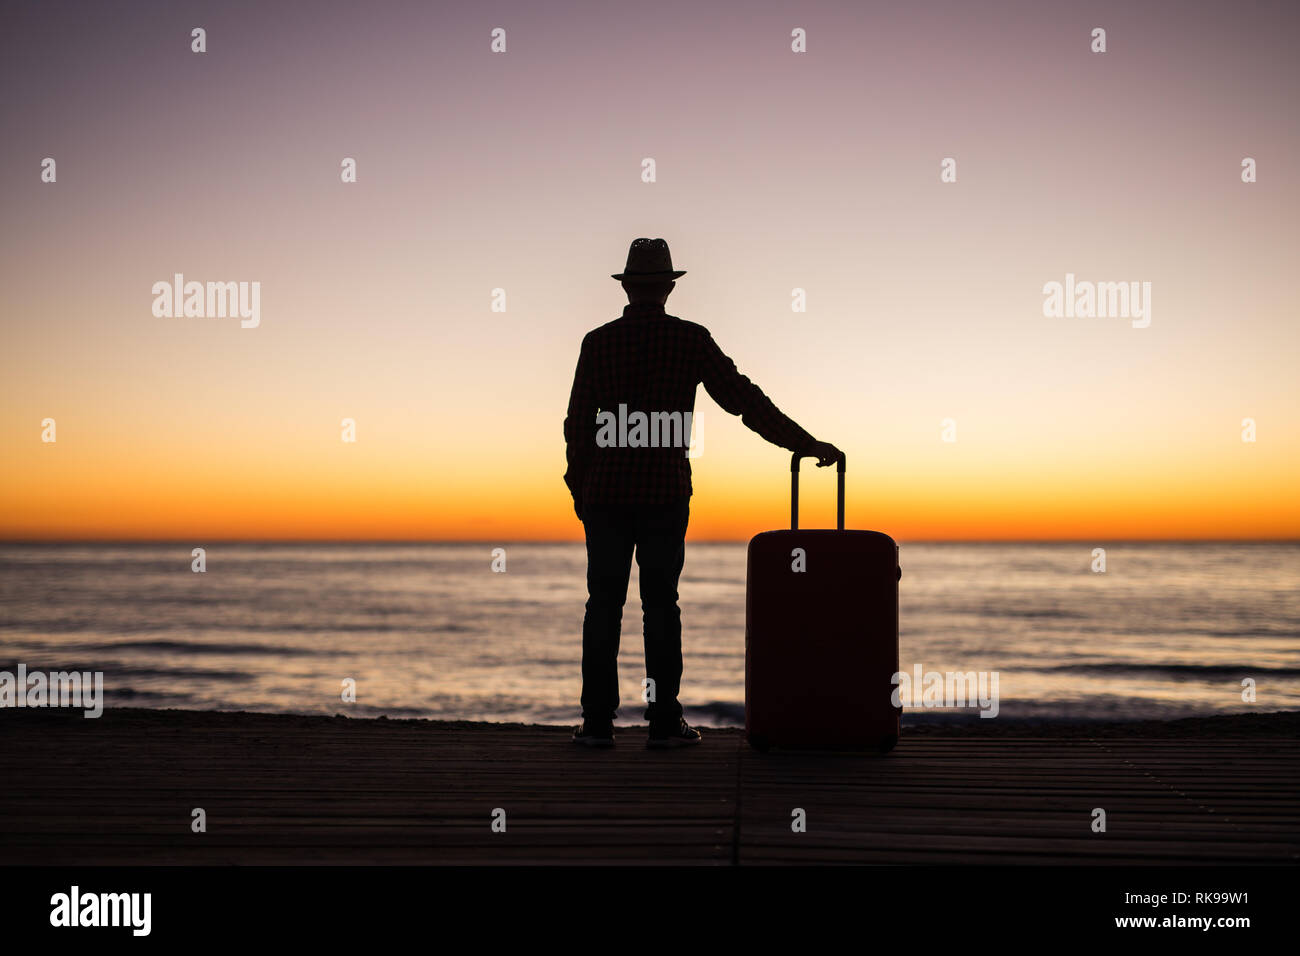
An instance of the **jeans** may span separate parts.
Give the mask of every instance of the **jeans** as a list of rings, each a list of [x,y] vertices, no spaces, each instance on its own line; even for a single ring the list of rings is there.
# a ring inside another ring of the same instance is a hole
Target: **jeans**
[[[648,701],[644,716],[653,728],[675,729],[683,711],[678,700],[682,670],[681,625],[677,586],[684,561],[684,539],[689,517],[689,498],[666,505],[586,505],[583,514],[588,561],[587,580],[589,593],[583,627],[582,682],[581,704],[583,720],[596,727],[614,720],[619,704],[617,664],[622,618],[634,550],[638,565],[643,619],[646,675],[653,683],[653,700]]]

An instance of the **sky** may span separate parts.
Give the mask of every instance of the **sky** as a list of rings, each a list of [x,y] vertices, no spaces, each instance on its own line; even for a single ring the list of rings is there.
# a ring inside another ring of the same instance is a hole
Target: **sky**
[[[0,449],[0,539],[581,539],[564,484],[563,420],[581,336],[619,315],[625,298],[614,279],[635,236],[666,238],[682,277],[667,311],[699,323],[786,414],[848,454],[847,524],[907,540],[1300,538],[1300,386],[1296,300],[1300,71],[1294,53],[1300,9],[1289,3],[479,3],[444,9],[426,3],[19,3],[0,11]],[[740,541],[789,521],[788,459],[699,391],[691,538]],[[260,319],[155,316],[153,286],[179,272],[188,280],[260,282]],[[1076,281],[1150,283],[1150,325],[1115,316],[1045,317],[1045,283]],[[834,478],[815,470],[804,478],[803,526],[834,523]],[[356,183],[341,182],[343,158],[356,159]],[[956,182],[941,182],[941,161],[956,159]],[[1091,52],[1093,28],[1106,29],[1106,52]],[[206,53],[192,52],[192,28],[206,30]],[[1243,158],[1256,160],[1257,182],[1242,182]],[[806,30],[806,52],[791,51],[793,29]],[[356,421],[356,442],[342,441],[342,419]],[[492,312],[493,289],[505,289],[506,312]],[[56,181],[41,181],[44,158],[56,160]],[[490,49],[496,27],[506,30],[505,53]],[[792,289],[805,290],[806,312],[792,310]]]

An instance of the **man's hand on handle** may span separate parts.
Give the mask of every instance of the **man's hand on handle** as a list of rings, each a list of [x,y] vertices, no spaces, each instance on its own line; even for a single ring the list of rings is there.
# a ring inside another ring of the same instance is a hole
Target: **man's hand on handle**
[[[827,442],[818,441],[805,452],[806,456],[817,458],[817,467],[826,467],[836,463],[843,457],[843,453],[835,446]]]

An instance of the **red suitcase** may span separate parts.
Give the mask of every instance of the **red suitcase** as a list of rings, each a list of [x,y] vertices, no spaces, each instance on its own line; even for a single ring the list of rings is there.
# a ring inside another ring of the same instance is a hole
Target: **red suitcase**
[[[891,750],[898,740],[901,708],[893,705],[894,677],[898,670],[898,547],[890,536],[877,532],[844,530],[844,459],[837,462],[837,530],[799,530],[798,525],[799,454],[792,456],[791,530],[760,533],[748,543],[746,629],[746,736],[759,752],[772,747],[829,750]]]

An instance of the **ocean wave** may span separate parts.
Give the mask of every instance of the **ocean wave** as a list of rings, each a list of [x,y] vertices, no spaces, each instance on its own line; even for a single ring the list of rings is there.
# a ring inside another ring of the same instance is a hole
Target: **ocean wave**
[[[23,660],[27,674],[59,672],[103,673],[106,684],[125,678],[164,678],[169,679],[182,678],[242,682],[254,681],[255,676],[244,671],[188,667],[156,667],[124,665],[116,661],[76,661],[70,662],[60,661],[51,665],[41,661]],[[0,671],[17,672],[18,662],[0,663]]]
[[[205,618],[193,630],[218,633],[229,632],[255,634],[311,634],[325,636],[333,634],[396,633],[425,634],[486,633],[489,625],[477,626],[449,623],[428,626],[416,623],[390,624],[375,621],[355,625],[324,620],[305,623],[265,623],[237,620],[225,623]],[[186,622],[175,620],[155,622],[134,619],[113,623],[100,618],[59,621],[11,619],[0,623],[0,631],[53,634],[148,633],[152,632],[171,633],[186,629]],[[422,616],[416,611],[411,617]]]
[[[162,654],[200,655],[209,654],[264,656],[293,656],[316,655],[324,652],[314,649],[252,643],[216,643],[199,641],[160,640],[156,641],[127,641],[83,642],[51,645],[43,651],[48,654],[74,653],[79,654],[93,654],[123,651],[156,652]]]
[[[1217,678],[1232,678],[1269,676],[1300,677],[1300,667],[1261,667],[1246,665],[1155,664],[1121,662],[1095,662],[1091,663],[1067,664],[1013,668],[1019,671],[1046,673],[1065,672],[1110,674],[1147,673],[1174,676]]]

